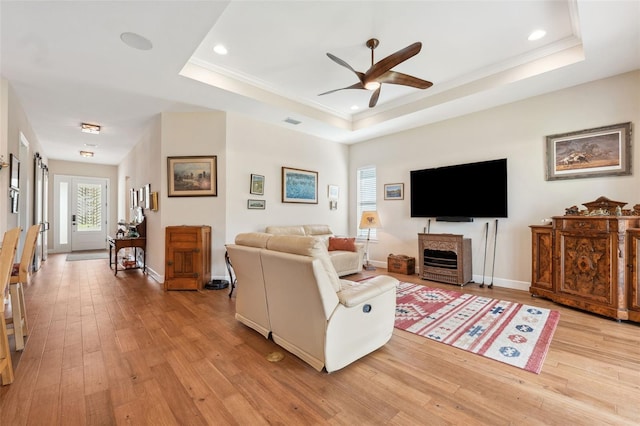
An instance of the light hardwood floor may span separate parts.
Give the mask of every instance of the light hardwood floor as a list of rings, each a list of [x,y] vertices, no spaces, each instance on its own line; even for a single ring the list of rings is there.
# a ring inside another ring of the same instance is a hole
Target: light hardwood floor
[[[563,425],[637,424],[640,419],[640,326],[598,317],[533,297],[525,292],[467,284],[462,291],[559,310],[560,321],[541,373],[537,375],[398,330],[384,347],[332,375],[317,371],[234,319],[234,298],[228,299],[226,290],[164,292],[161,285],[137,271],[119,272],[115,278],[106,260],[65,262],[66,255],[51,255],[25,290],[31,332],[24,352],[14,356],[16,370],[15,383],[0,388],[0,425],[82,425],[87,424],[190,425],[330,424],[339,425],[400,424],[404,425],[475,424],[504,425],[552,424]],[[453,286],[422,281],[416,276],[395,275],[398,279],[449,288]],[[283,361],[271,363],[265,357],[276,350],[285,354]]]

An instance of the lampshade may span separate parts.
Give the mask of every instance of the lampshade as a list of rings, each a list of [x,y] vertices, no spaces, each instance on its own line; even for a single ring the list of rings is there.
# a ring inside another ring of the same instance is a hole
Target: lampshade
[[[381,223],[377,211],[363,211],[359,227],[360,229],[364,229],[381,228]]]

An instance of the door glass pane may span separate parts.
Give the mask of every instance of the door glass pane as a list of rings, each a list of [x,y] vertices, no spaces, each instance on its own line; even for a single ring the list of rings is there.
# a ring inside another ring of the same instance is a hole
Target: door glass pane
[[[68,244],[68,217],[69,219],[68,207],[70,203],[68,199],[69,190],[69,186],[67,182],[61,182],[59,186],[59,206],[58,225],[59,233],[58,231],[59,244],[62,245]]]
[[[102,194],[102,187],[100,184],[80,183],[77,186],[77,197],[76,214],[77,232],[81,232],[98,231],[102,230],[102,210],[101,206]]]

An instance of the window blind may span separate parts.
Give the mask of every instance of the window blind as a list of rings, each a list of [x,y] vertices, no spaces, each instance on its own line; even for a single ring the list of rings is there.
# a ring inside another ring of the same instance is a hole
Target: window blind
[[[377,210],[376,199],[377,190],[376,181],[376,166],[368,166],[357,169],[357,224],[359,228],[360,220],[363,211],[373,211]],[[357,237],[366,239],[368,234],[368,229],[358,229]],[[376,229],[371,229],[370,238],[376,238]]]

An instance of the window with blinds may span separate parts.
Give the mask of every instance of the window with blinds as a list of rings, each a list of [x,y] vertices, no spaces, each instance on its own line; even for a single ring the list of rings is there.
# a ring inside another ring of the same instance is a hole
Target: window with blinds
[[[359,225],[362,214],[365,211],[373,211],[377,210],[376,199],[377,190],[376,181],[376,170],[375,166],[366,166],[358,169],[357,174],[357,224]],[[357,234],[358,238],[367,238],[369,229],[358,229]],[[376,229],[371,229],[370,238],[376,238]]]
[[[76,210],[77,214],[76,218],[77,228],[77,232],[98,231],[102,229],[102,210],[101,206],[102,192],[102,186],[99,184],[85,184],[77,185],[77,201]]]

